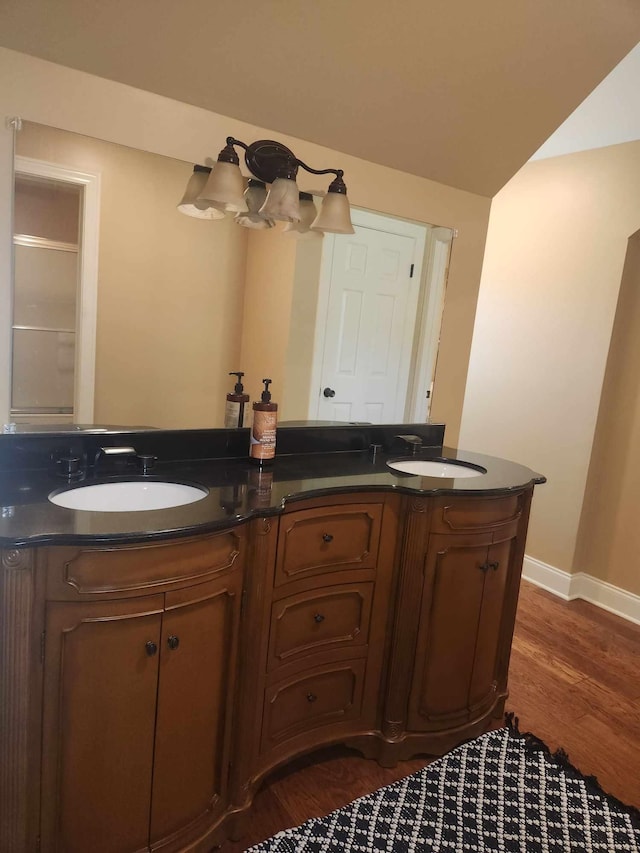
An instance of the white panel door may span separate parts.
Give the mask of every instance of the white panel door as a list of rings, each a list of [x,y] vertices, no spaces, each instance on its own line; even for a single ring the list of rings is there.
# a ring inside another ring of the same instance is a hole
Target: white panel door
[[[424,233],[421,246],[419,238],[356,225],[354,235],[335,236],[331,267],[317,416],[320,420],[355,421],[389,423],[403,421],[419,290],[418,276],[410,277],[415,256],[424,250]]]

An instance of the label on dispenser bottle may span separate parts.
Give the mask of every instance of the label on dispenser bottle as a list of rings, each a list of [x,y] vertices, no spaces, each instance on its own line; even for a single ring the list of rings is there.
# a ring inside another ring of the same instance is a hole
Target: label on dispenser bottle
[[[242,425],[240,419],[241,403],[227,400],[225,408],[225,419],[224,424],[225,428],[236,428]]]
[[[250,441],[250,458],[262,461],[272,460],[275,456],[276,438],[276,413],[272,411],[263,412],[254,410],[253,417],[253,423]]]

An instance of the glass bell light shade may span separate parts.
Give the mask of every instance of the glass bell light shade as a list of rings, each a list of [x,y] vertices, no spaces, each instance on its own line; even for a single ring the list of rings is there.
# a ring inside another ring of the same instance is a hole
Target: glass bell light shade
[[[327,194],[323,200],[318,216],[311,226],[311,230],[329,233],[346,234],[355,234],[350,216],[350,208],[346,192],[346,187],[342,178],[342,173],[339,172],[335,180],[330,184]]]
[[[247,209],[243,195],[245,186],[243,177],[237,164],[218,160],[213,168],[206,184],[198,197],[196,202],[205,202],[210,206],[224,212],[243,212]]]
[[[291,222],[283,229],[283,233],[287,233],[299,238],[321,238],[323,233],[310,230],[311,225],[316,219],[318,212],[311,193],[300,192],[299,196],[300,220],[296,222]]]
[[[236,215],[235,220],[241,226],[256,230],[262,230],[274,227],[275,222],[259,213],[260,209],[266,200],[267,192],[265,184],[261,181],[249,178],[248,187],[244,194],[244,198],[247,206],[247,212],[239,213]]]
[[[177,208],[182,213],[189,216],[202,219],[219,219],[224,218],[224,212],[215,208],[209,206],[207,202],[203,201],[197,201],[198,197],[206,184],[211,170],[209,167],[200,166],[196,165],[188,182],[184,195]]]
[[[271,220],[288,221],[299,221],[301,217],[299,202],[299,192],[295,179],[277,177],[272,184],[265,202],[258,213]]]

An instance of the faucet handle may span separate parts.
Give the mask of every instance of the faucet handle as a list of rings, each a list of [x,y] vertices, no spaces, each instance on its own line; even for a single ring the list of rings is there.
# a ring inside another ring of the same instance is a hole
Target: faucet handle
[[[411,434],[400,434],[393,437],[401,440],[405,443],[406,447],[410,448],[413,455],[417,454],[418,450],[422,448],[422,438],[419,436]]]
[[[59,469],[57,473],[61,476],[71,481],[71,480],[80,478],[83,474],[82,465],[82,459],[78,456],[71,455],[60,458],[58,462]]]
[[[137,459],[141,466],[141,473],[144,475],[148,474],[153,468],[157,459],[156,455],[148,454],[138,454]]]

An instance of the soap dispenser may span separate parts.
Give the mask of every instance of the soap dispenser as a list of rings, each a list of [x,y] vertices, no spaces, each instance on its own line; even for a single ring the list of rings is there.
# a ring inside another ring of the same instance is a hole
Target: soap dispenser
[[[261,395],[261,402],[253,402],[253,421],[250,438],[249,456],[251,462],[261,465],[271,463],[275,457],[277,417],[277,404],[271,401],[271,394],[269,390],[272,379],[263,379],[264,389]]]
[[[225,416],[225,420],[224,424],[225,428],[239,428],[243,427],[245,404],[249,402],[249,395],[244,393],[242,378],[245,374],[242,372],[238,371],[236,372],[230,372],[229,375],[233,375],[237,377],[233,392],[227,394],[226,399]]]

